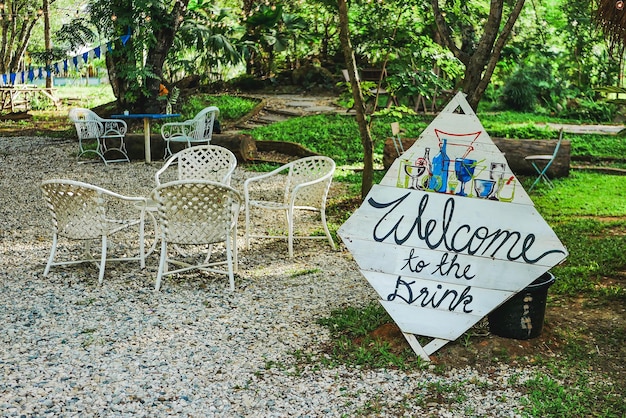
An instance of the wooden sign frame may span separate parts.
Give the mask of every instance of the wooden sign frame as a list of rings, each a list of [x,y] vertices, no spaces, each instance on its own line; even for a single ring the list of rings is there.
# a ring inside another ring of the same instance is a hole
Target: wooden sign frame
[[[399,327],[413,350],[424,360],[447,343],[456,339],[493,310],[566,258],[567,250],[533,206],[532,201],[510,169],[503,155],[493,143],[463,95],[459,92],[422,134],[415,144],[394,162],[379,185],[374,186],[359,209],[339,229],[338,234],[354,257],[362,273],[381,298],[380,302]],[[420,344],[417,335],[432,339],[426,344]]]

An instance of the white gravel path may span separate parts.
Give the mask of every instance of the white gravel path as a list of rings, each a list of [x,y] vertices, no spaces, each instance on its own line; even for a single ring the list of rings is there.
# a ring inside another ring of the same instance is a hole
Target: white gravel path
[[[50,221],[39,190],[40,180],[58,177],[86,181],[127,195],[146,195],[152,187],[154,174],[163,163],[77,164],[73,156],[77,145],[57,138],[0,138],[0,381],[0,417],[163,417],[172,416],[205,417],[435,416],[450,417],[479,416],[518,416],[523,412],[519,383],[532,376],[535,371],[503,367],[485,376],[470,368],[440,374],[433,368],[411,372],[392,370],[364,370],[347,366],[329,367],[299,364],[293,354],[297,352],[319,354],[320,344],[329,339],[327,331],[315,322],[339,307],[369,304],[377,298],[344,248],[334,252],[322,240],[297,245],[295,259],[288,260],[285,242],[255,242],[250,252],[240,247],[240,269],[234,294],[227,291],[227,278],[193,273],[165,280],[161,292],[153,292],[158,257],[152,255],[144,271],[132,262],[109,264],[102,287],[97,285],[97,270],[92,264],[53,269],[48,277],[42,277],[51,242]],[[232,184],[238,189],[248,173],[238,169]],[[449,398],[436,391],[440,387],[456,388]]]

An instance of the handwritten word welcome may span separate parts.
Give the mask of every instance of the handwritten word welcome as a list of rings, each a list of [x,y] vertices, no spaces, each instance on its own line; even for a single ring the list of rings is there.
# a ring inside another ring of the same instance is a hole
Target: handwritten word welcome
[[[421,199],[417,208],[417,214],[413,220],[405,215],[409,213],[415,213],[415,209],[407,206],[412,202],[406,198],[411,195],[410,191],[397,199],[387,202],[378,202],[372,197],[367,202],[376,209],[384,209],[389,208],[375,225],[373,232],[373,239],[379,243],[393,235],[393,239],[396,244],[401,245],[415,235],[431,249],[438,249],[443,246],[447,251],[492,257],[505,257],[510,261],[522,260],[527,263],[534,264],[550,254],[566,254],[561,250],[551,250],[538,254],[533,254],[532,248],[536,240],[535,234],[530,233],[524,236],[521,232],[498,229],[492,230],[487,226],[480,226],[476,227],[468,224],[462,224],[454,230],[450,228],[454,221],[455,202],[453,198],[447,199],[440,219],[426,219],[424,214],[429,204],[429,194],[424,194]],[[384,229],[383,222],[393,220],[393,215],[399,215],[394,225],[388,229]]]

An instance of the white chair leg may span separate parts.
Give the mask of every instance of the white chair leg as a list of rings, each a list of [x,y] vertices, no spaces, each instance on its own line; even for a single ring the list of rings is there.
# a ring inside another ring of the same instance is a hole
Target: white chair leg
[[[159,264],[156,281],[155,286],[155,291],[159,291],[163,274],[167,271],[167,247],[166,242],[163,238],[161,241],[161,252]]]
[[[288,244],[289,258],[293,258],[293,224],[294,222],[293,217],[294,213],[292,208],[289,208],[286,212],[287,221],[288,233]]]
[[[231,242],[229,238],[227,238],[226,241],[226,252],[227,262],[230,290],[233,291],[235,290],[234,278],[233,257],[232,251]]]
[[[53,263],[54,258],[56,253],[58,238],[56,232],[53,236],[53,240],[50,255],[46,266],[44,272],[44,276],[47,276]]]
[[[106,263],[107,241],[106,235],[102,235],[102,240],[101,257],[99,267],[99,273],[98,282],[100,285],[102,284],[105,272]]]
[[[249,206],[247,202],[246,201],[245,212],[245,244],[246,250],[250,250],[250,213]]]
[[[326,217],[324,208],[320,212],[323,226],[325,233],[329,241],[331,247],[334,251],[336,249],[335,244],[333,240],[327,225]]]
[[[238,272],[238,256],[237,233],[237,229],[236,224],[233,228],[232,233],[232,242],[233,254],[234,272]]]
[[[142,209],[140,214],[139,231],[139,248],[140,268],[143,269],[145,268],[145,209]]]

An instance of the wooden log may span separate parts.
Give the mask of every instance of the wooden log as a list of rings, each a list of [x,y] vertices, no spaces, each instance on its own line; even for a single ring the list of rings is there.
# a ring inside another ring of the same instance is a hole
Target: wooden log
[[[1,121],[5,121],[12,120],[10,121],[25,120],[32,120],[33,117],[34,116],[25,111],[19,111],[21,112],[16,112],[4,114],[0,115],[0,119]]]
[[[506,159],[512,172],[517,175],[528,175],[532,176],[537,174],[533,167],[524,158],[529,155],[546,154],[552,154],[558,140],[513,139],[501,138],[491,138],[496,146],[503,152]],[[556,158],[548,170],[548,176],[555,178],[558,177],[565,177],[569,175],[571,155],[571,141],[567,140],[563,140]],[[383,164],[386,170],[389,168],[398,155],[394,146],[392,138],[387,138],[385,142],[383,158]],[[403,147],[406,150],[412,146],[416,139],[414,138],[402,138]]]
[[[311,151],[299,144],[291,142],[281,141],[257,141],[256,144],[258,151],[265,152],[275,152],[295,157],[301,158],[311,156],[315,156],[320,155]]]
[[[257,150],[255,141],[250,135],[244,134],[214,134],[211,141],[211,144],[225,147],[235,154],[239,162],[247,162],[256,159]],[[125,135],[125,141],[128,155],[131,160],[142,160],[145,158],[144,149],[144,138],[143,134],[133,134]],[[165,149],[165,143],[160,134],[151,134],[151,156],[152,160],[163,160]],[[185,143],[171,143],[171,151],[177,152],[185,148]]]

